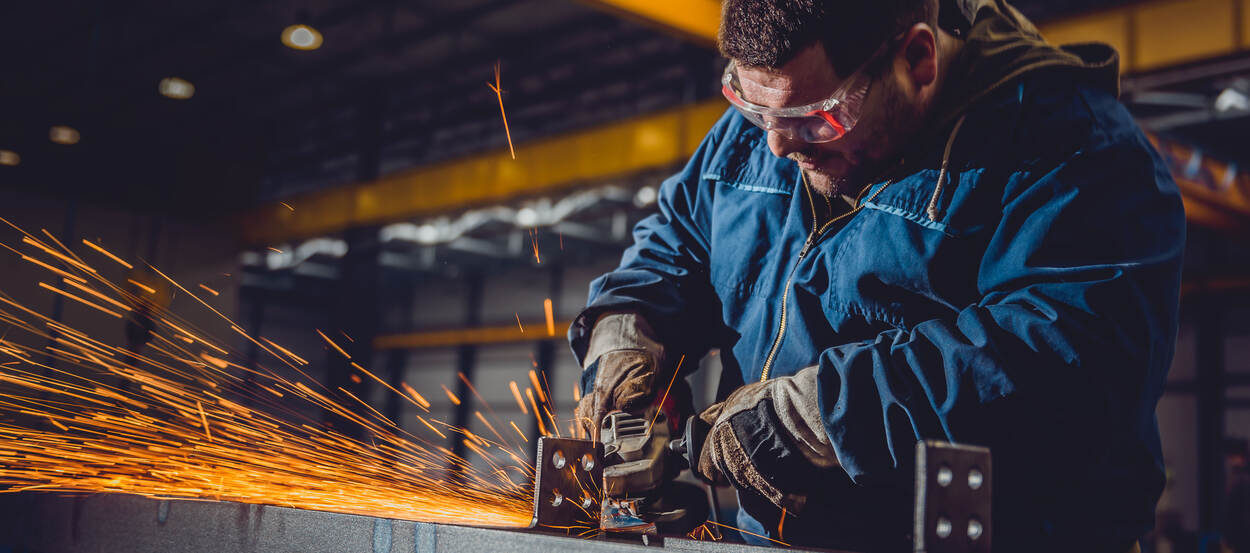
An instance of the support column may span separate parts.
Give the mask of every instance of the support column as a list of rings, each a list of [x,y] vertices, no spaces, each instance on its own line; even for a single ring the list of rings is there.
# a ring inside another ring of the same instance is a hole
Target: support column
[[[483,273],[475,271],[467,276],[465,328],[475,328],[481,326],[483,296],[485,280]],[[471,423],[472,406],[475,398],[464,381],[456,378],[456,395],[462,401],[454,409],[452,423],[455,427],[468,428]],[[470,382],[474,382],[474,374],[477,361],[477,344],[465,344],[458,347],[457,358],[457,370]],[[453,433],[452,437],[454,441],[451,448],[454,454],[463,458],[466,450],[463,439],[458,439]]]
[[[535,345],[535,361],[537,365],[535,369],[540,383],[551,383],[554,373],[553,369],[556,357],[557,348],[565,343],[565,337],[557,332],[556,336],[543,338]],[[552,302],[553,319],[560,320],[560,300],[563,291],[564,277],[564,268],[562,263],[556,262],[550,265],[549,270],[550,277],[548,294]],[[548,406],[558,421],[559,414],[555,406],[555,395],[558,391],[549,389]],[[538,422],[534,419],[531,423],[531,436],[539,436]],[[542,413],[536,413],[544,418],[544,424],[549,426],[553,423]],[[554,436],[556,429],[549,429]],[[543,407],[540,403],[539,408]]]
[[[1224,338],[1223,312],[1218,294],[1203,289],[1194,303],[1195,310],[1197,437],[1199,495],[1199,523],[1202,531],[1218,531],[1222,525],[1222,507],[1224,492],[1224,467],[1223,446],[1226,412]],[[1190,253],[1203,262],[1202,267],[1221,267],[1220,238],[1217,234],[1202,230],[1203,236],[1193,242],[1201,245],[1198,252]]]

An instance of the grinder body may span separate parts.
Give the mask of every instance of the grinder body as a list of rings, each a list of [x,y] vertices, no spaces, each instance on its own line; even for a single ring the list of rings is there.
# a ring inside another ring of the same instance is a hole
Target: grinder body
[[[705,492],[700,486],[674,481],[683,470],[696,466],[707,425],[694,416],[680,424],[656,404],[640,416],[619,411],[611,413],[604,419],[600,431],[600,439],[604,446],[603,500],[600,520],[601,528],[608,532],[639,534],[685,534],[705,521],[709,512]]]

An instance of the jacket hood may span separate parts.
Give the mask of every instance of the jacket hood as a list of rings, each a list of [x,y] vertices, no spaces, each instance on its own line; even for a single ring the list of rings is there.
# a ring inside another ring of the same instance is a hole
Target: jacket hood
[[[961,52],[948,72],[949,78],[940,97],[933,120],[936,128],[946,128],[977,102],[1027,73],[1043,69],[1071,70],[1074,78],[1086,81],[1117,96],[1119,87],[1119,56],[1109,44],[1085,43],[1057,46],[1048,43],[1032,23],[1004,0],[959,0],[960,8],[972,23]]]

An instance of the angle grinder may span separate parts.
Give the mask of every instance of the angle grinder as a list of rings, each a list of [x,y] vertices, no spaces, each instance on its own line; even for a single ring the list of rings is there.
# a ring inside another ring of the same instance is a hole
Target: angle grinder
[[[697,466],[700,451],[709,426],[695,415],[678,424],[657,404],[640,415],[619,411],[611,413],[603,420],[600,430],[600,440],[604,447],[603,499],[601,506],[600,526],[606,532],[651,535],[657,534],[686,534],[708,519],[709,512],[708,499],[703,487],[695,484],[675,481],[682,471]]]

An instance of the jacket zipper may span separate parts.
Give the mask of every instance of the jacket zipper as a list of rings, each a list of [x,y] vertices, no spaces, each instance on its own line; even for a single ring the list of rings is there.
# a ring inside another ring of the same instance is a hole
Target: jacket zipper
[[[790,272],[784,287],[781,301],[778,330],[765,361],[759,382],[765,382],[769,377],[772,366],[786,331],[788,297],[794,275],[799,265],[815,244],[823,237],[825,233],[833,224],[851,216],[858,212],[864,203],[859,200],[868,189],[864,189],[856,200],[855,207],[849,212],[834,218],[817,228],[818,222],[815,211],[816,207],[805,174],[800,172],[811,208],[812,218],[812,229],[799,253],[798,257]],[[866,201],[872,201],[894,181],[889,180]]]

